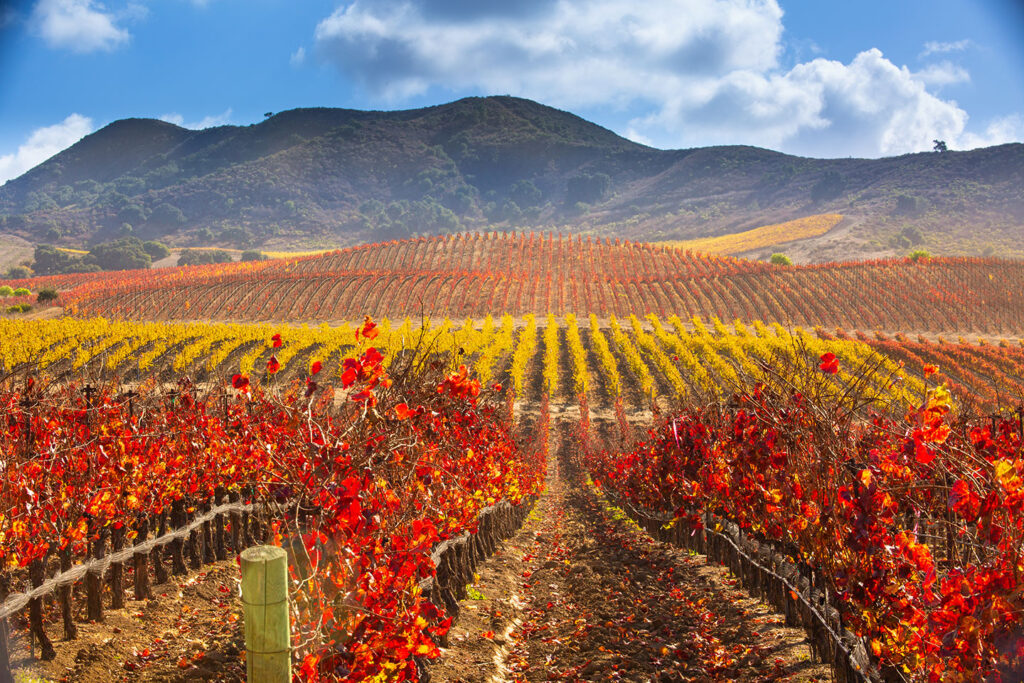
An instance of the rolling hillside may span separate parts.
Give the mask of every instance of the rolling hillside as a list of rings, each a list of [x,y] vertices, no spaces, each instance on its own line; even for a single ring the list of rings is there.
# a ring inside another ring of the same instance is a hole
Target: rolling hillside
[[[754,261],[705,255],[647,244],[550,235],[506,235],[477,233],[367,245],[309,257],[244,263],[40,278],[10,284],[59,287],[64,310],[81,315],[143,320],[193,320],[272,321],[316,323],[361,319],[365,313],[395,320],[410,317],[482,318],[492,313],[619,316],[655,314],[777,322],[781,324],[853,329],[962,334],[1020,334],[1024,327],[1024,263],[999,259],[937,258],[929,261],[887,260],[782,268]]]
[[[501,226],[647,240],[685,240],[729,234],[816,214],[839,213],[848,219],[838,231],[804,241],[794,252],[802,262],[903,254],[913,245],[941,254],[1024,255],[1018,240],[1024,217],[1024,145],[1014,144],[966,152],[926,153],[877,160],[801,158],[747,146],[665,151],[639,145],[573,115],[527,100],[508,97],[466,98],[446,105],[406,111],[374,112],[337,109],[299,109],[278,113],[255,125],[189,130],[151,119],[118,120],[0,188],[0,232],[37,242],[77,246],[126,234],[160,239],[177,246],[327,247]]]

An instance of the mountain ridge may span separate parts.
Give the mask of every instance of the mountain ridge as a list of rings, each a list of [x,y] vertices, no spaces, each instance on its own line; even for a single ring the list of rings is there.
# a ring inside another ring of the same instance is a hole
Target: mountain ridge
[[[1018,236],[1024,217],[1024,145],[1015,143],[965,152],[922,153],[877,159],[810,159],[744,145],[661,151],[621,137],[574,114],[528,100],[503,96],[463,99],[417,110],[373,111],[316,107],[282,111],[249,126],[221,126],[195,131],[154,119],[124,119],[111,123],[0,188],[0,231],[33,241],[79,246],[128,234],[181,246],[343,246],[367,241],[486,228],[557,230],[644,240],[688,239],[726,234],[817,213],[833,212],[849,216],[847,236],[803,245],[803,260],[884,256],[919,245],[940,253],[1024,255]]]

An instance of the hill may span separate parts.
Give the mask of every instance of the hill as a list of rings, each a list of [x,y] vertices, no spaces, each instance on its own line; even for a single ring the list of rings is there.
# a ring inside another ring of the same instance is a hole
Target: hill
[[[272,321],[315,323],[359,319],[366,313],[395,320],[410,317],[482,318],[496,313],[617,316],[655,314],[709,319],[777,322],[792,325],[964,334],[1020,334],[1024,328],[1024,262],[974,258],[937,258],[926,261],[881,260],[785,268],[731,257],[708,256],[649,244],[548,235],[504,235],[492,233],[424,238],[362,246],[314,256],[255,262],[38,278],[9,284],[59,287],[64,310],[81,315],[148,320],[189,320]]]
[[[925,153],[882,159],[810,159],[744,146],[662,151],[634,143],[572,114],[519,98],[490,96],[408,111],[373,112],[342,109],[299,109],[281,112],[251,126],[226,126],[196,131],[145,118],[116,121],[0,188],[0,231],[33,241],[81,246],[130,233],[180,246],[289,247],[338,246],[499,226],[516,229],[555,228],[568,232],[646,240],[685,240],[729,234],[816,214],[835,213],[847,216],[840,232],[806,240],[797,251],[799,260],[814,261],[900,254],[918,245],[937,253],[1024,255],[1018,236],[1024,220],[1024,145],[1013,144],[965,152]]]

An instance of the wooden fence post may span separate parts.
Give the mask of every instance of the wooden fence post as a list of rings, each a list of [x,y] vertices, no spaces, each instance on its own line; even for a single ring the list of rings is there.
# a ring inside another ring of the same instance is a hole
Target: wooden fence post
[[[112,563],[110,567],[111,609],[120,609],[124,607],[124,591],[123,584],[124,568],[122,563]],[[121,522],[117,522],[111,528],[111,547],[113,553],[123,549],[126,532],[126,528]]]
[[[156,546],[151,553],[150,558],[153,565],[155,583],[159,585],[165,583],[168,579],[168,572],[164,562],[164,557],[169,554],[169,550],[165,550],[166,546]],[[160,513],[158,522],[155,527],[157,537],[163,536],[166,532],[167,526],[167,510],[165,509]]]
[[[103,582],[103,572],[99,570],[86,572],[85,581],[87,596],[87,617],[90,621],[103,622],[102,592]],[[92,543],[92,558],[98,560],[104,558],[104,548],[106,532],[104,527],[96,528],[95,520],[91,520],[91,528],[97,533]]]
[[[227,554],[225,544],[225,537],[224,514],[219,514],[215,517],[214,526],[214,547],[215,557],[217,561],[223,561],[227,559]],[[225,500],[225,490],[222,486],[218,486],[215,491],[214,500],[214,506],[220,506]]]
[[[146,600],[152,598],[148,571],[149,559],[149,553],[135,553],[133,557],[134,573],[134,600]],[[135,545],[143,543],[148,539],[150,522],[147,517],[139,516],[136,526],[137,535]]]
[[[40,657],[45,661],[56,659],[56,653],[45,630],[43,620],[43,597],[33,599],[29,602],[30,612],[30,630],[40,642]],[[30,581],[33,588],[37,588],[43,584],[45,579],[45,567],[44,560],[36,560],[29,564]]]
[[[183,551],[184,541],[180,538],[175,538],[170,544],[171,549],[172,573],[177,576],[187,574],[188,569],[185,563]],[[171,526],[176,530],[186,526],[186,522],[185,501],[180,499],[173,502],[171,508]]]
[[[64,636],[65,640],[73,640],[77,638],[78,631],[77,626],[74,621],[72,607],[73,585],[67,584],[59,588],[58,593],[64,630]],[[59,553],[61,572],[69,571],[72,567],[72,551],[70,543],[66,548],[62,549]]]
[[[291,683],[291,653],[288,596],[287,554],[284,549],[273,546],[256,546],[242,552],[240,557],[242,578],[241,586],[244,615],[247,673],[248,683]]]

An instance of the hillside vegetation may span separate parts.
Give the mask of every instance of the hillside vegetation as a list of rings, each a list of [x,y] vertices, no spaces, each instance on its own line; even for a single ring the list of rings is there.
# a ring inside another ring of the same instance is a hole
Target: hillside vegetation
[[[1024,145],[1013,144],[967,152],[924,153],[876,160],[800,158],[757,148],[737,146],[662,151],[634,143],[576,116],[528,100],[490,96],[408,111],[374,112],[339,109],[298,109],[279,113],[258,124],[191,131],[157,120],[131,119],[114,122],[0,188],[0,231],[32,241],[80,247],[131,235],[179,246],[318,248],[500,226],[511,228],[555,228],[568,232],[649,240],[684,240],[725,235],[821,213],[839,213],[849,218],[851,228],[839,240],[806,241],[800,261],[904,254],[911,245],[937,253],[1024,255],[1017,238],[1024,219]]]

